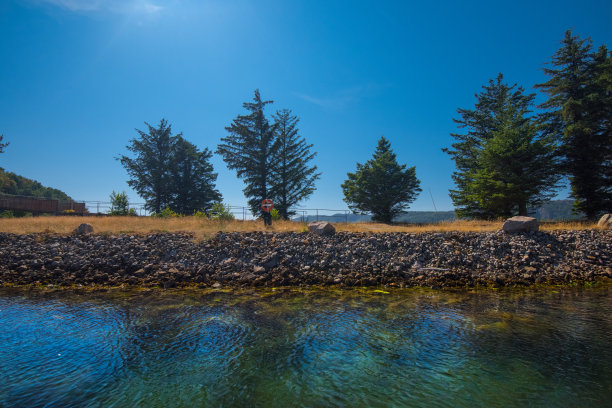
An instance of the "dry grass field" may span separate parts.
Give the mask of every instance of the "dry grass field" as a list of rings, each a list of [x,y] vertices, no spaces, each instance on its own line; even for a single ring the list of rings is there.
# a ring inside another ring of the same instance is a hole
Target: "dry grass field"
[[[261,221],[218,221],[192,217],[166,218],[106,216],[95,217],[55,216],[53,217],[37,217],[0,219],[0,232],[21,234],[36,233],[46,233],[69,234],[81,223],[91,223],[96,233],[125,234],[145,234],[155,232],[187,232],[194,233],[196,237],[204,239],[212,236],[219,231],[232,232],[266,231],[285,232],[300,232],[306,230],[306,224],[298,222],[284,221],[274,222],[272,227],[266,228]],[[379,232],[409,232],[413,233],[432,232],[463,231],[482,232],[500,230],[503,221],[462,221],[444,222],[432,224],[410,224],[390,225],[375,223],[335,223],[335,228],[340,231],[381,233]],[[597,228],[596,223],[574,222],[546,222],[541,224],[541,230],[566,230],[589,229]]]

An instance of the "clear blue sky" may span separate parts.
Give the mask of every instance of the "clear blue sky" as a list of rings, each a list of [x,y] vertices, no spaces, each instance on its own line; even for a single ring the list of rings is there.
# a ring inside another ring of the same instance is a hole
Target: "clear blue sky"
[[[143,201],[126,185],[127,174],[115,157],[126,152],[125,146],[147,122],[155,125],[163,117],[194,144],[214,150],[229,124],[258,87],[265,99],[274,99],[273,109],[289,108],[300,117],[300,131],[318,152],[316,163],[323,174],[312,197],[302,207],[345,209],[340,185],[356,164],[369,159],[381,134],[389,139],[401,162],[415,166],[424,192],[412,205],[412,210],[433,210],[429,189],[439,210],[453,209],[447,190],[452,187],[453,162],[440,149],[451,144],[457,107],[472,108],[479,88],[499,72],[531,91],[533,84],[546,80],[541,69],[558,47],[565,30],[571,28],[582,36],[591,36],[596,44],[612,45],[612,1],[469,1],[429,2],[164,0],[1,0],[0,7],[0,131],[11,144],[0,158],[0,167],[64,191],[77,200],[107,200],[112,190],[126,190],[132,201]],[[219,175],[217,185],[227,203],[243,206],[242,184],[217,155],[212,162]]]

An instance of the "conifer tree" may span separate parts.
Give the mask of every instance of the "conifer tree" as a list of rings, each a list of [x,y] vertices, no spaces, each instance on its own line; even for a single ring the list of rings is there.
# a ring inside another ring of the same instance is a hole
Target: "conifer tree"
[[[213,204],[222,201],[222,196],[214,186],[218,175],[213,170],[213,166],[209,161],[212,156],[212,152],[206,148],[201,151],[193,144],[179,136],[175,144],[171,170],[171,177],[173,184],[170,208],[180,214],[193,214],[199,210],[208,211]]]
[[[310,153],[313,145],[306,144],[305,139],[299,135],[297,125],[299,120],[296,116],[292,115],[290,110],[285,109],[277,112],[274,116],[277,131],[274,166],[272,173],[272,192],[275,202],[275,207],[279,212],[280,218],[287,219],[296,213],[290,209],[296,204],[313,193],[315,189],[314,185],[316,180],[321,176],[317,171],[317,167],[309,164],[317,153]]]
[[[159,213],[167,207],[175,212],[183,214],[192,214],[197,210],[210,208],[211,203],[220,200],[220,195],[214,185],[217,175],[213,171],[212,166],[208,161],[212,155],[208,148],[201,152],[192,144],[185,140],[180,132],[178,135],[172,135],[171,127],[166,120],[162,119],[158,127],[153,127],[145,122],[148,128],[148,133],[136,129],[139,137],[131,140],[126,148],[137,156],[133,158],[123,155],[117,158],[126,169],[130,178],[127,183],[146,201],[146,209],[154,213]]]
[[[344,195],[344,200],[352,211],[359,213],[371,213],[374,221],[389,223],[398,215],[404,212],[415,199],[420,191],[420,182],[417,178],[415,166],[407,168],[406,164],[401,165],[397,163],[396,155],[391,148],[390,142],[382,136],[372,158],[364,164],[357,163],[357,169],[355,173],[347,173],[348,179],[341,185]]]
[[[612,140],[610,108],[612,97],[610,66],[610,54],[605,46],[594,52],[590,38],[581,39],[569,30],[565,33],[561,48],[552,56],[552,68],[545,68],[544,72],[551,78],[546,82],[538,85],[550,98],[539,107],[549,110],[545,115],[548,131],[562,141],[561,151],[564,157],[564,168],[569,178],[575,210],[584,212],[589,219],[595,218],[601,213],[612,209]]]
[[[118,159],[126,169],[130,178],[127,183],[145,200],[147,210],[158,213],[171,203],[171,194],[172,182],[169,170],[172,164],[172,155],[177,137],[172,135],[171,126],[163,118],[157,128],[145,122],[148,129],[148,134],[136,128],[139,138],[132,139],[126,148],[137,156],[133,159],[122,154]]]
[[[269,122],[264,113],[265,106],[274,102],[272,101],[262,101],[259,90],[255,90],[253,102],[243,103],[243,107],[249,112],[245,115],[238,115],[226,129],[229,135],[221,139],[222,143],[218,145],[216,152],[222,156],[229,169],[236,170],[238,178],[243,179],[246,185],[243,191],[253,214],[260,214],[266,223],[270,223],[270,215],[260,209],[262,199],[271,198],[272,191],[272,173],[276,158],[277,145],[275,141],[276,137],[276,125]]]
[[[537,120],[525,117],[525,111],[517,111],[515,107],[509,106],[503,110],[499,128],[492,132],[492,136],[483,146],[474,176],[474,184],[472,190],[473,197],[485,213],[494,216],[508,217],[516,214],[526,216],[529,207],[536,208],[553,197],[559,180],[557,146],[553,137],[539,134],[540,125]]]
[[[595,111],[597,116],[595,120],[597,124],[597,133],[599,137],[602,157],[601,186],[600,190],[602,201],[598,212],[612,212],[612,52],[603,44],[594,57],[595,67],[595,94],[594,98],[596,107]]]
[[[477,101],[474,109],[457,109],[462,119],[454,119],[460,128],[467,129],[464,134],[451,134],[457,141],[449,148],[443,149],[455,162],[457,168],[452,177],[457,188],[449,191],[459,217],[491,218],[509,216],[516,214],[527,215],[527,206],[536,206],[552,197],[558,181],[558,164],[555,139],[551,136],[543,134],[540,122],[531,112],[535,94],[525,95],[523,88],[514,85],[510,86],[503,83],[503,75],[499,74],[496,80],[490,80],[481,93],[476,95]]]

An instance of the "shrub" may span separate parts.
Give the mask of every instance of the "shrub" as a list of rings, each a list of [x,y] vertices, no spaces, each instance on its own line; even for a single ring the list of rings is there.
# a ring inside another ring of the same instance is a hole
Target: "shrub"
[[[174,211],[169,208],[169,206],[166,206],[165,209],[158,213],[154,213],[150,216],[160,218],[166,218],[179,217],[181,216]]]
[[[273,221],[277,221],[281,219],[281,217],[279,212],[280,211],[276,209],[272,209],[270,212],[271,218]]]
[[[223,221],[230,221],[235,219],[234,215],[231,212],[230,206],[219,202],[213,204],[211,209],[208,213],[211,219]]]
[[[117,193],[113,191],[110,196],[111,208],[108,215],[136,215],[136,211],[129,208],[129,203],[127,194],[125,192]]]
[[[199,210],[194,213],[194,217],[197,218],[204,219],[204,218],[208,219],[209,217],[209,216],[206,212],[202,210]]]

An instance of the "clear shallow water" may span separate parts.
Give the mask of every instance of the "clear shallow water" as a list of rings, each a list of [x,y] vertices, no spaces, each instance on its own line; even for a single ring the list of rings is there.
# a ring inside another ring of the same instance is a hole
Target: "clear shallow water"
[[[97,407],[312,406],[380,407],[575,406],[609,406],[612,396],[612,287],[509,291],[451,292],[408,290],[386,293],[367,291],[250,291],[232,292],[170,291],[93,293],[64,291],[48,292],[0,288],[0,407]]]

